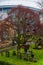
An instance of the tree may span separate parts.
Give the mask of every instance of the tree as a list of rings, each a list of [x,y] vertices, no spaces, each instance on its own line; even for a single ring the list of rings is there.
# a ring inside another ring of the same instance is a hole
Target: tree
[[[43,9],[43,0],[40,0],[36,2],[38,6],[42,9]]]
[[[18,45],[17,48],[18,54],[19,52],[19,51],[21,47],[20,45],[22,44],[22,45],[26,44],[26,43],[28,39],[27,34],[27,30],[26,17],[26,13],[22,12],[19,12],[19,14],[17,14],[15,18],[16,24],[16,33],[17,33],[15,38]],[[17,15],[18,15],[18,16],[17,17]]]
[[[29,48],[30,47],[28,43],[27,45],[26,43],[28,40],[32,35],[36,35],[36,29],[39,30],[37,29],[39,24],[40,24],[39,17],[37,14],[38,13],[35,13],[31,10],[25,7],[21,6],[18,6],[14,8],[10,11],[10,16],[9,14],[10,18],[9,21],[12,25],[13,23],[14,29],[15,31],[16,29],[16,35],[15,33],[13,41],[15,42],[16,40],[17,46],[17,51],[19,52],[20,48],[23,47],[24,47],[24,52],[27,53],[27,51]],[[17,54],[18,54],[18,53],[17,53]]]

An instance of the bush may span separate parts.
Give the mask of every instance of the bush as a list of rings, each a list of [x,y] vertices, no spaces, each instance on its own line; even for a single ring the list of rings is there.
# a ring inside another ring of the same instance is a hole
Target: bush
[[[10,57],[10,52],[8,51],[5,52],[6,56],[6,57]]]
[[[14,57],[16,54],[16,52],[14,50],[12,54]]]
[[[1,52],[1,56],[3,56],[3,52]]]

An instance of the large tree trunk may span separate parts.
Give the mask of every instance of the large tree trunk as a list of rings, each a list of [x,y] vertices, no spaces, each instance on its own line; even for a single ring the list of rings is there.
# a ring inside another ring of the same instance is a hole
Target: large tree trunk
[[[17,56],[19,59],[20,51],[20,44],[18,44],[17,47]]]
[[[30,45],[26,45],[26,43],[25,41],[24,48],[24,53],[25,53],[24,58],[27,62],[28,59],[28,57],[27,50],[29,49]]]

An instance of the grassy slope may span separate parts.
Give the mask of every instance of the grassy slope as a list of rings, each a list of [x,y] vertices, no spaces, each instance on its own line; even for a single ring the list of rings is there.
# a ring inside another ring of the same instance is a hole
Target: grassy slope
[[[7,56],[6,58],[4,53],[4,56],[1,56],[0,54],[0,60],[1,60],[11,63],[13,65],[43,65],[43,50],[33,50],[33,51],[35,55],[35,59],[36,57],[38,61],[36,63],[28,61],[24,61],[23,59],[20,60],[19,58],[18,60],[16,56],[12,56],[12,50],[9,52],[11,53],[9,59]]]

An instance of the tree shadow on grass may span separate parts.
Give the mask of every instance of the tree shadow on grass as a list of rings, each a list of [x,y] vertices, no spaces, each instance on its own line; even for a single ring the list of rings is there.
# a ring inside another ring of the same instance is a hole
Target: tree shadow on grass
[[[13,65],[7,62],[1,61],[0,61],[0,65]]]

